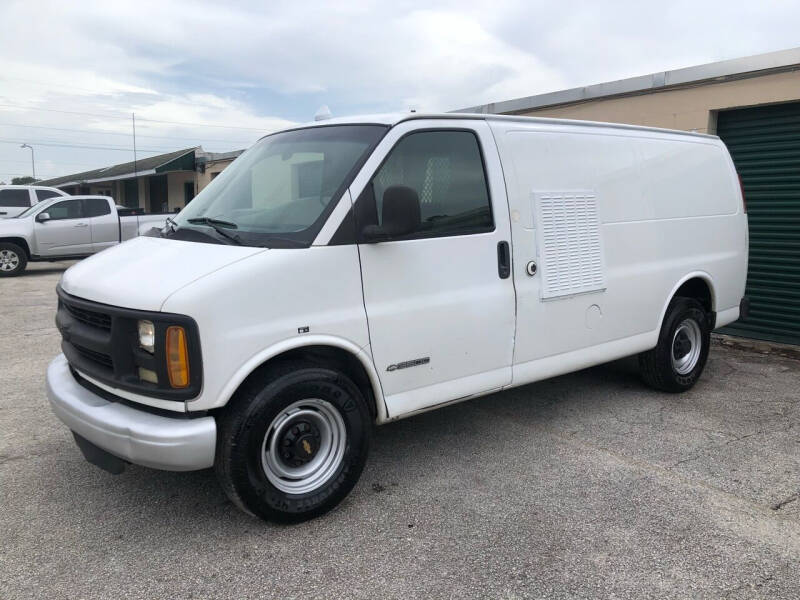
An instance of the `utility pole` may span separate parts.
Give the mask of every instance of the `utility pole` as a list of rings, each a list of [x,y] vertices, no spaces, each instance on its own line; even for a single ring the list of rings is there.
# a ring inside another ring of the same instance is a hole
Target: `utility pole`
[[[32,175],[34,180],[36,179],[35,170],[34,149],[31,145],[25,143],[20,146],[20,148],[26,148],[30,149],[31,153],[32,169]]]

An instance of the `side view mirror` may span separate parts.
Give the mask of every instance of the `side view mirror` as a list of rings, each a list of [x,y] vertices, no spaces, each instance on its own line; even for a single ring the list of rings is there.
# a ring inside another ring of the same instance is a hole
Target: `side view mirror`
[[[362,236],[366,242],[377,242],[403,236],[418,230],[421,222],[421,212],[419,198],[415,190],[407,186],[395,185],[386,189],[383,196],[382,211],[382,225],[368,225],[363,228]]]
[[[37,215],[35,219],[38,222],[42,223],[50,220],[51,218],[48,212],[42,212]]]

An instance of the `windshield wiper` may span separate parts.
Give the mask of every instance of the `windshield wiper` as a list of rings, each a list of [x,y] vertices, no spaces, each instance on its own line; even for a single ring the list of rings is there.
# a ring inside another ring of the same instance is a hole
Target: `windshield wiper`
[[[232,222],[220,219],[206,217],[188,218],[187,223],[205,225],[212,228],[220,235],[233,242],[237,245],[244,245],[239,236],[226,232],[225,229],[237,229],[238,225]]]

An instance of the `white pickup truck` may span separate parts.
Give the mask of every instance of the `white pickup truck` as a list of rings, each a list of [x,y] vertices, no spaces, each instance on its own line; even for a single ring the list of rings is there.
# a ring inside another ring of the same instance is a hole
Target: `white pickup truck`
[[[103,196],[68,196],[52,198],[38,203],[12,218],[0,220],[0,278],[18,275],[24,271],[28,262],[47,261],[85,257],[132,238],[153,227],[165,225],[167,215],[121,215],[112,198]]]
[[[54,412],[72,431],[87,460],[117,474],[129,463],[176,471],[214,467],[225,492],[240,508],[268,520],[305,520],[331,509],[353,488],[366,462],[372,425],[636,354],[646,384],[672,394],[690,389],[699,380],[710,350],[710,330],[735,321],[747,308],[748,221],[737,175],[725,146],[718,137],[630,126],[489,115],[432,115],[408,114],[329,120],[268,135],[234,161],[166,226],[88,259],[68,269],[59,284],[56,323],[62,335],[62,352],[47,369],[47,391]]]
[[[70,195],[57,188],[43,186],[15,185],[0,185],[0,219],[13,218],[37,203],[53,197]]]

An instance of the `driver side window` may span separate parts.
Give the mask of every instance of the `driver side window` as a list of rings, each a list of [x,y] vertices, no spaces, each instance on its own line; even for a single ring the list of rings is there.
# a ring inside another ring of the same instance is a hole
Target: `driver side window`
[[[67,200],[55,203],[43,211],[49,213],[51,221],[52,220],[78,219],[84,217],[83,205],[83,201],[75,199],[76,200]]]
[[[494,226],[482,157],[477,138],[473,132],[461,130],[438,130],[413,133],[399,140],[359,199],[359,226],[370,224],[382,225],[383,198],[386,191],[393,186],[402,186],[413,189],[419,200],[421,222],[417,231],[403,238],[431,237],[479,233],[493,230]]]

